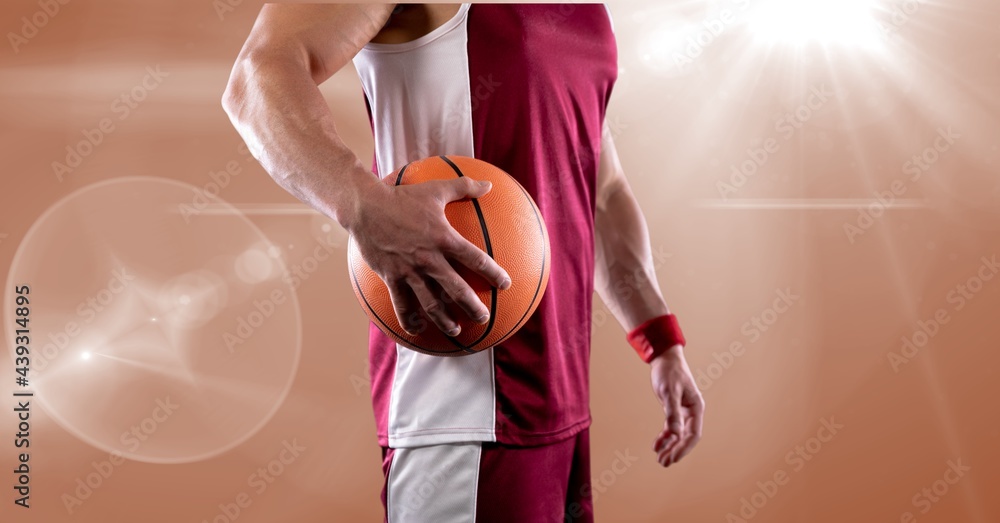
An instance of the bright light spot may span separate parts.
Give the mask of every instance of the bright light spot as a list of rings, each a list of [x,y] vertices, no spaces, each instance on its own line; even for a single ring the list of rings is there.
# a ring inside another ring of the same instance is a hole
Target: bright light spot
[[[277,258],[280,257],[281,253],[280,249],[276,246],[271,245],[268,249],[268,255],[273,258]]]
[[[152,322],[156,322],[157,320],[157,318],[155,317],[151,317],[150,320]]]
[[[681,52],[689,36],[697,31],[697,27],[688,23],[673,23],[665,22],[655,29],[645,34],[641,46],[644,51],[643,58],[649,61],[670,61],[673,53]]]
[[[750,21],[750,26],[754,34],[760,39],[771,42],[800,45],[813,41],[823,44],[839,44],[866,47],[876,47],[881,40],[878,27],[873,14],[874,0],[768,0],[756,9]]]
[[[84,351],[86,352],[81,353],[80,358],[83,360],[87,360],[91,359],[91,353],[88,351]]]
[[[321,226],[321,230],[324,232],[329,232],[333,229],[332,228],[330,224],[324,224]]]
[[[262,250],[255,248],[251,248],[244,252],[236,259],[234,269],[237,276],[240,280],[246,283],[254,284],[259,283],[271,277],[274,272],[275,267],[272,259]]]
[[[683,73],[682,69],[694,62],[701,54],[706,46],[711,44],[715,37],[708,29],[686,19],[667,17],[639,33],[638,48],[642,65],[655,72],[672,76]]]
[[[162,322],[170,326],[182,326],[192,328],[209,321],[226,306],[228,299],[228,286],[226,281],[215,273],[202,269],[178,275],[162,283],[157,291],[156,302],[157,308],[150,311],[150,317],[155,317],[157,323]]]

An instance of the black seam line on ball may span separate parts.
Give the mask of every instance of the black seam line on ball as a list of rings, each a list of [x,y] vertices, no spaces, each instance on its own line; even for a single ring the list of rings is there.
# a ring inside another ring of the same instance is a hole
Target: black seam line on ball
[[[408,163],[401,168],[396,180],[395,185],[395,186],[399,186],[401,183],[403,177],[406,170],[412,162]]]
[[[449,337],[455,344],[470,353],[476,352],[468,348],[476,345],[488,336],[491,332],[495,323],[498,289],[491,285],[491,298],[490,315],[488,323],[482,335],[468,345],[463,345],[456,340]],[[481,207],[477,198],[471,198],[471,201],[477,214],[484,240],[485,252],[493,260],[493,252],[488,230]],[[439,157],[451,167],[456,173],[458,177],[465,177],[459,167],[453,163],[450,159],[443,155]]]
[[[525,198],[531,206],[539,228],[539,232],[543,239],[546,237],[544,224],[538,210],[530,196],[521,184],[517,184]],[[543,241],[543,250],[542,255],[541,270],[531,304],[535,304],[545,275],[546,261],[549,247],[547,243]],[[528,315],[526,310],[518,321],[509,331],[498,339],[504,340],[515,330],[519,329],[526,320]]]

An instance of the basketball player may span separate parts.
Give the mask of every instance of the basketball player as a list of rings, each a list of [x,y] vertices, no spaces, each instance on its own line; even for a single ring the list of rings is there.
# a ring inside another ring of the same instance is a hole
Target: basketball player
[[[511,284],[503,268],[450,227],[442,210],[449,201],[483,196],[490,188],[467,177],[398,187],[380,183],[342,141],[318,85],[353,60],[362,82],[376,142],[375,169],[381,177],[416,159],[443,154],[471,156],[492,163],[514,176],[535,199],[548,227],[552,250],[549,286],[534,315],[515,336],[498,347],[455,359],[425,355],[398,346],[372,325],[370,329],[372,396],[384,461],[386,519],[392,523],[593,521],[588,434],[590,422],[588,384],[592,296],[595,288],[629,334],[627,339],[651,368],[652,386],[665,411],[665,424],[652,445],[660,464],[667,467],[687,454],[702,436],[703,401],[683,356],[684,337],[658,290],[645,221],[623,174],[611,135],[603,130],[605,111],[618,70],[614,29],[607,9],[599,4],[529,5],[266,5],[237,60],[223,100],[227,113],[258,159],[278,184],[318,211],[338,221],[356,239],[363,257],[387,284],[400,325],[415,332],[423,316],[444,332],[455,336],[461,328],[442,303],[452,299],[474,321],[486,322],[489,312],[450,264],[463,264],[502,290]]]

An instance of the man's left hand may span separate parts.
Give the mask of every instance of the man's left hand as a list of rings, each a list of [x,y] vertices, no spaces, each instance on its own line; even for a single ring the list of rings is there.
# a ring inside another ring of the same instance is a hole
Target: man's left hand
[[[657,454],[659,463],[665,467],[677,462],[691,451],[701,438],[703,425],[704,401],[684,357],[682,345],[675,345],[651,361],[651,380],[654,391],[663,406],[666,418],[663,430],[654,442],[653,449]]]

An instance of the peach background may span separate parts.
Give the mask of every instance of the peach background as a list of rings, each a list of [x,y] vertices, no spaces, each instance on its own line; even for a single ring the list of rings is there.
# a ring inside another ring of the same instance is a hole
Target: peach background
[[[887,521],[980,522],[999,521],[1000,420],[996,408],[1000,280],[974,282],[965,299],[955,294],[1000,247],[1000,9],[994,0],[923,1],[907,19],[893,13],[904,1],[876,1],[876,18],[895,35],[867,48],[774,45],[757,40],[746,21],[759,6],[723,0],[665,7],[648,0],[613,5],[622,71],[609,116],[623,163],[650,222],[660,284],[691,339],[688,355],[708,403],[705,439],[683,463],[661,471],[648,447],[663,421],[645,372],[602,305],[594,313],[592,466],[600,521],[737,521],[743,498],[761,500],[758,482],[788,478],[748,521]],[[48,399],[33,402],[31,510],[12,506],[14,416],[9,395],[0,414],[1,520],[18,522],[211,521],[243,491],[252,499],[239,521],[379,521],[381,473],[365,379],[366,325],[346,279],[345,238],[335,224],[304,211],[245,154],[219,103],[231,65],[261,5],[247,1],[219,14],[213,2],[69,2],[16,53],[9,45],[0,50],[0,147],[5,166],[0,194],[0,258],[11,273],[4,290],[4,340],[11,347],[13,285],[31,283],[34,343],[75,315],[74,306],[106,285],[116,262],[138,274],[86,335],[119,334],[115,339],[85,342],[81,334],[37,378]],[[151,413],[164,393],[182,405],[70,515],[62,501],[115,447],[118,434]],[[356,75],[348,68],[323,86],[342,133],[363,159],[371,158],[372,142]],[[183,201],[189,186],[126,177],[157,177],[203,187],[228,166],[238,172],[192,228],[166,208]],[[668,36],[715,17],[729,7],[736,20],[679,71]],[[276,289],[286,298],[230,360],[220,335]],[[61,183],[50,166],[105,117],[116,127]],[[111,104],[157,66],[168,74],[124,120]],[[729,199],[722,199],[716,185],[770,140],[771,154]],[[247,481],[293,440],[305,449],[259,494]],[[888,357],[934,315],[948,319],[896,373]],[[972,467],[933,504],[913,496],[945,477],[949,459]],[[16,32],[40,7],[34,1],[0,6],[0,29]],[[800,462],[786,458],[832,418],[844,428]],[[915,182],[904,170],[914,154],[937,159]],[[862,234],[849,237],[845,231],[871,203],[876,214]],[[279,275],[297,265],[312,268],[301,286],[283,283]],[[943,153],[927,153],[941,129],[959,134]],[[777,119],[797,110],[805,119],[790,135]],[[886,211],[876,201],[895,181],[899,195]],[[14,373],[6,358],[0,376],[5,392],[13,389]],[[780,290],[795,296],[781,313],[771,308]],[[324,242],[333,253],[313,266],[307,259]],[[54,204],[86,186],[91,198]],[[805,111],[811,88],[830,93]],[[757,316],[771,323],[765,331],[743,326]],[[616,458],[638,456],[624,470]],[[212,290],[184,299],[190,289]]]

